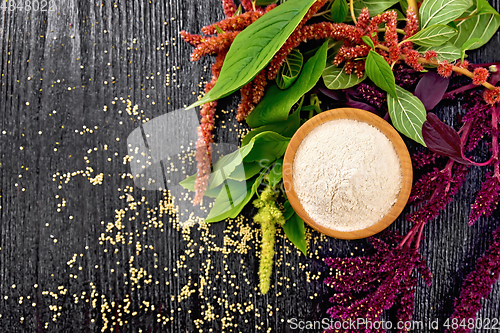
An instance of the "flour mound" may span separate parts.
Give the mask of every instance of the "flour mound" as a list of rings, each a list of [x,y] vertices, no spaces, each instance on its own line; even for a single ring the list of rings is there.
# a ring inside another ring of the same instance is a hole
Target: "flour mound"
[[[340,231],[353,231],[363,229],[376,223],[389,212],[397,200],[402,187],[402,171],[400,159],[391,141],[381,132],[371,125],[354,120],[340,119],[327,122],[315,128],[303,139],[296,152],[293,164],[293,186],[300,202],[307,213],[315,222],[325,227]]]

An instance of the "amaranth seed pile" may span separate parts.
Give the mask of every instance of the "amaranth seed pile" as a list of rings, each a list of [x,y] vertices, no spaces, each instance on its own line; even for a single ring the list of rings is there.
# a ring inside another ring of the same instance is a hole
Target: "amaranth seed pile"
[[[393,144],[384,134],[370,124],[353,120],[339,119],[330,121],[316,127],[303,139],[296,152],[293,164],[293,185],[300,202],[307,213],[316,223],[328,228],[341,231],[351,231],[363,229],[374,224],[387,214],[395,203],[402,187],[402,174],[401,163]]]

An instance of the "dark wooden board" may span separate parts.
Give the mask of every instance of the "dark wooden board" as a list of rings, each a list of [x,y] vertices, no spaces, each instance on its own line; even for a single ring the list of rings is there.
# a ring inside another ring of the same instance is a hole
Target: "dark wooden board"
[[[122,160],[127,154],[126,137],[147,118],[152,119],[194,102],[199,91],[200,76],[209,79],[210,58],[193,64],[188,59],[193,48],[180,40],[179,30],[198,33],[201,27],[224,18],[220,1],[111,1],[55,0],[56,10],[47,12],[1,9],[0,14],[0,314],[0,332],[99,332],[103,327],[118,332],[290,332],[287,319],[320,320],[327,305],[318,299],[329,292],[321,280],[329,273],[322,261],[325,256],[347,256],[359,252],[365,241],[323,240],[310,244],[310,257],[301,255],[280,237],[276,246],[278,262],[273,277],[274,288],[264,297],[257,292],[256,232],[243,253],[237,253],[224,236],[239,239],[243,234],[239,225],[213,224],[208,231],[193,227],[189,235],[192,245],[166,214],[158,218],[164,225],[154,225],[147,207],[159,207],[162,191],[142,191],[126,176],[130,166]],[[420,284],[416,293],[415,319],[426,321],[437,319],[442,323],[452,312],[452,305],[464,279],[486,248],[493,230],[498,227],[498,212],[469,228],[467,221],[470,204],[485,172],[474,168],[458,196],[439,217],[427,226],[421,251],[428,261],[435,278],[430,288]],[[489,44],[472,54],[471,61],[485,63],[499,60],[500,36],[498,32]],[[500,286],[497,282],[479,315],[484,318],[500,318]],[[217,142],[238,144],[236,131],[218,130]],[[440,114],[449,122],[454,122],[455,105],[443,108]],[[127,208],[126,217],[111,230],[108,224],[116,221],[116,210]],[[401,216],[391,228],[407,231],[410,225]],[[138,115],[127,115],[126,99],[138,107]],[[223,100],[222,109],[235,109],[236,97]],[[108,237],[116,238],[118,231],[126,235],[123,243],[113,244]],[[103,184],[93,185],[90,179],[102,172]],[[126,200],[130,197],[136,202],[145,201],[134,211]],[[234,124],[234,116],[230,113],[217,120]],[[498,11],[500,3],[493,0],[492,4]],[[255,227],[251,220],[241,224]],[[192,293],[185,299],[181,299],[189,289]],[[241,311],[232,309],[238,304],[242,306]],[[190,248],[197,249],[190,258]],[[145,270],[147,274],[133,281]],[[125,193],[128,185],[135,188]]]

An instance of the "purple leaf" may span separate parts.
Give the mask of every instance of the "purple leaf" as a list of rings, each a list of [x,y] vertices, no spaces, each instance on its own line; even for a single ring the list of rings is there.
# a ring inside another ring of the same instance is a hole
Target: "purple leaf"
[[[462,150],[460,137],[456,131],[451,127],[445,124],[433,113],[428,113],[427,117],[427,121],[424,122],[422,129],[422,133],[425,144],[430,150],[439,154],[446,156],[459,163],[466,164],[471,164],[462,157]]]
[[[347,94],[346,93],[347,97],[348,100],[347,105],[351,107],[360,109],[368,111],[373,113],[378,114],[377,109],[371,105],[355,100],[352,97],[348,92]]]
[[[444,78],[435,72],[429,71],[420,79],[416,87],[414,95],[420,99],[423,103],[427,111],[432,110],[442,99],[448,87],[449,82],[449,78]]]
[[[318,87],[318,90],[326,96],[334,100],[339,101],[343,100],[343,94],[339,91],[331,90],[327,88],[323,87]]]

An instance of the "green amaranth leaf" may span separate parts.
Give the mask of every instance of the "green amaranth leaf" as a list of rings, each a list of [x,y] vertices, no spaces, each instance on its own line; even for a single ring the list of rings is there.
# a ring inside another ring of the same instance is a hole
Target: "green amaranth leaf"
[[[243,167],[238,167],[226,178],[238,181],[248,180],[258,174],[264,168],[268,166],[262,162],[258,161],[260,162],[249,162],[243,163]]]
[[[325,42],[316,53],[315,55],[306,62],[299,76],[292,86],[285,90],[281,90],[275,85],[271,85],[267,91],[263,99],[251,113],[247,116],[246,121],[249,126],[253,128],[272,123],[286,120],[292,106],[306,93],[315,86],[323,71],[326,63],[328,42]]]
[[[297,49],[293,49],[290,53],[286,58],[284,63],[280,68],[276,78],[276,82],[277,86],[281,89],[286,89],[294,83],[298,76],[301,70],[303,63],[303,56],[301,52]]]
[[[250,142],[247,146],[238,149],[232,153],[223,156],[213,165],[210,179],[208,189],[214,188],[222,184],[238,166],[242,168],[241,164],[242,164],[244,159],[252,150],[254,146],[255,140]]]
[[[305,237],[305,229],[304,222],[295,212],[287,199],[284,204],[284,216],[287,221],[283,227],[283,229],[288,239],[305,255],[307,250],[307,245]]]
[[[466,51],[472,49],[476,47],[476,45],[480,46],[484,44],[482,40],[479,38],[473,38],[471,39],[470,39],[463,44],[461,48],[461,60],[463,63],[466,52]]]
[[[489,14],[493,14],[498,15],[498,12],[489,4],[487,0],[477,0],[476,7],[477,8],[476,15]]]
[[[369,46],[370,48],[375,49],[375,47],[374,43],[371,38],[370,38],[367,36],[362,36],[362,38],[363,42]]]
[[[290,139],[286,138],[274,132],[261,132],[252,137],[246,145],[229,154],[223,156],[213,165],[208,188],[205,195],[210,196],[216,195],[220,189],[220,185],[224,186],[225,181],[229,179],[240,181],[248,179],[254,176],[284,154]],[[180,185],[193,192],[196,174],[180,182]]]
[[[347,17],[349,10],[348,4],[347,4],[346,0],[334,0],[331,7],[331,17],[333,22],[336,23],[342,23]]]
[[[395,87],[395,78],[391,68],[384,58],[371,49],[366,59],[365,71],[368,77],[380,88],[388,92],[392,96],[397,99]]]
[[[195,183],[197,175],[195,174],[193,175],[188,177],[179,183],[179,185],[180,185],[186,189],[193,192],[195,191]],[[204,196],[206,196],[212,198],[216,198],[218,195],[221,189],[221,187],[217,187],[217,188],[210,189],[206,191],[205,190]]]
[[[479,0],[478,3],[481,9],[479,14],[474,15],[474,9],[469,10],[463,14],[466,16],[472,16],[461,21],[457,24],[458,34],[450,41],[460,49],[469,39],[478,38],[484,42],[480,45],[476,44],[469,48],[471,50],[476,49],[487,43],[494,35],[500,26],[500,16],[496,10],[484,0]]]
[[[243,9],[241,5],[242,4],[240,4],[237,9],[234,15],[235,16],[241,15],[243,11]]]
[[[268,177],[269,185],[274,188],[282,179],[282,174],[283,160],[284,159],[280,158],[275,163],[273,167],[270,171]]]
[[[225,33],[224,30],[223,30],[217,25],[215,25],[216,31],[218,34],[222,34]]]
[[[188,107],[188,109],[197,106],[225,97],[238,89],[253,79],[269,62],[293,32],[315,0],[289,0],[262,16],[236,36],[227,54],[219,77],[214,87],[202,98]]]
[[[391,95],[387,95],[389,113],[393,126],[401,133],[419,143],[425,146],[425,143],[422,136],[422,128],[423,124],[426,120],[426,112],[423,104],[415,95],[396,85],[396,88],[398,99],[393,98]]]
[[[254,181],[240,182],[227,181],[218,195],[210,212],[205,220],[208,223],[217,222],[229,218],[234,218],[239,215],[240,212],[251,199],[256,192],[258,187],[261,183],[264,174],[260,174]]]
[[[256,6],[265,6],[276,3],[279,1],[277,0],[256,0],[255,3]]]
[[[360,15],[362,9],[366,7],[369,11],[371,17],[375,16],[383,12],[397,3],[400,0],[363,0],[359,1],[355,1],[353,5],[356,18]]]
[[[260,133],[253,138],[252,139],[254,142],[253,148],[249,154],[245,156],[244,161],[245,163],[252,162],[259,162],[266,163],[266,161],[272,162],[284,155],[290,139],[282,136],[274,132],[268,132],[270,131]]]
[[[399,0],[399,3],[403,12],[407,14],[408,4],[407,0]]]
[[[242,140],[241,146],[243,146],[249,143],[252,138],[258,134],[264,132],[268,131],[275,132],[287,138],[291,138],[296,131],[297,131],[300,126],[300,112],[296,111],[289,116],[287,120],[283,122],[279,122],[262,126],[254,129],[246,135]]]
[[[356,74],[351,74],[349,75],[344,72],[343,68],[340,68],[335,65],[330,65],[325,68],[322,74],[323,80],[327,88],[332,90],[345,89],[352,87],[362,82],[366,77],[366,72],[362,78],[358,78]]]
[[[424,0],[419,10],[420,20],[422,29],[438,24],[446,24],[461,16],[465,11],[473,5],[472,0]]]
[[[421,47],[417,50],[422,54],[426,54],[424,53],[429,50],[433,50],[436,52],[438,56],[438,60],[441,61],[447,60],[449,62],[454,61],[460,58],[460,49],[456,47],[456,46],[449,42],[439,46],[431,47]]]
[[[407,41],[411,41],[419,45],[428,47],[432,47],[441,45],[445,43],[456,35],[457,31],[451,27],[446,25],[440,24],[435,24],[437,25],[430,26],[418,32],[414,35],[405,40]]]

